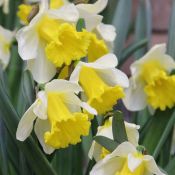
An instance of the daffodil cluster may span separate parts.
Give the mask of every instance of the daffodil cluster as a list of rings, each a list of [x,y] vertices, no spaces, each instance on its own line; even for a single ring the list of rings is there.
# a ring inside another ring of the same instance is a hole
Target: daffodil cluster
[[[18,126],[16,136],[18,140],[23,141],[31,134],[33,127],[36,135],[45,152],[50,155],[56,149],[68,147],[71,144],[78,144],[81,140],[81,136],[88,136],[91,125],[91,120],[94,115],[103,115],[112,110],[114,105],[125,96],[124,89],[129,86],[129,81],[126,75],[121,71],[116,68],[118,61],[116,56],[111,53],[113,42],[116,36],[115,28],[111,25],[102,24],[102,16],[98,14],[107,6],[107,0],[100,0],[93,4],[80,4],[76,5],[63,1],[53,1],[43,0],[37,5],[38,11],[36,9],[36,4],[24,4],[19,6],[18,16],[19,16],[24,25],[16,34],[16,38],[18,42],[18,49],[20,57],[27,62],[27,67],[31,72],[35,81],[39,84],[43,84],[45,89],[39,89],[36,100],[25,113],[21,119]],[[83,21],[84,25],[79,29],[79,21]]]
[[[36,85],[36,99],[24,114],[19,122],[16,133],[17,140],[24,141],[32,134],[33,129],[36,136],[45,153],[49,154],[53,153],[56,149],[66,148],[70,145],[75,145],[81,142],[82,136],[88,136],[91,129],[91,122],[96,116],[102,121],[97,129],[96,137],[100,136],[113,142],[117,142],[114,136],[114,112],[118,104],[123,102],[127,109],[133,111],[139,111],[147,107],[153,112],[158,109],[163,110],[174,107],[175,103],[175,96],[172,96],[175,88],[175,75],[172,73],[175,68],[175,63],[171,57],[166,54],[166,48],[165,44],[155,45],[145,56],[131,64],[131,76],[129,80],[127,75],[117,68],[118,64],[118,60],[115,54],[113,54],[113,44],[116,37],[116,31],[114,26],[102,23],[103,17],[100,13],[104,10],[109,0],[97,0],[94,4],[72,3],[66,0],[26,0],[25,4],[19,5],[17,14],[20,20],[22,27],[16,32],[16,38],[18,45],[18,52],[20,56],[26,63],[26,69],[30,70]],[[113,151],[109,150],[95,140],[92,143],[89,153],[89,159],[95,159],[96,163],[89,175],[164,175],[158,167],[153,157],[146,154],[143,148],[139,144],[139,130],[140,126],[124,121],[123,124],[126,131],[126,135],[127,139],[122,143],[118,142],[116,147]],[[5,70],[10,60],[10,46],[14,38],[14,32],[12,32],[0,27],[0,62]],[[8,1],[0,1],[1,5]]]

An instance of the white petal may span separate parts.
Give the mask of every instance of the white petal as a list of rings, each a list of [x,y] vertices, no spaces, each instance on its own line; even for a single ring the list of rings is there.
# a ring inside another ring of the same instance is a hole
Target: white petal
[[[82,89],[77,83],[76,83],[65,80],[57,79],[56,79],[52,81],[51,82],[46,84],[45,88],[46,92],[52,91],[57,92],[71,92],[78,93],[83,90]]]
[[[139,136],[139,134],[138,129],[141,127],[132,123],[125,122],[126,131],[129,142],[131,142],[134,146],[138,146]]]
[[[132,75],[136,75],[139,74],[140,70],[140,65],[144,64],[148,61],[151,60],[155,60],[159,62],[165,70],[170,71],[175,68],[175,60],[174,62],[173,58],[166,54],[166,44],[158,44],[151,48],[151,50],[145,55],[140,59],[132,64],[131,67],[131,69]]]
[[[15,34],[15,33],[2,27],[1,25],[0,28],[0,35],[1,35],[6,39],[4,40],[8,43],[12,43],[10,42],[12,41]]]
[[[66,5],[58,9],[53,9],[48,11],[48,15],[53,18],[62,20],[70,22],[76,22],[79,18],[79,13],[77,9],[74,4],[70,4]]]
[[[37,119],[35,125],[34,130],[39,141],[43,149],[46,154],[50,154],[53,153],[54,150],[55,149],[45,144],[44,137],[45,132],[50,131],[50,125],[48,120],[43,120]]]
[[[137,152],[135,146],[133,145],[129,142],[125,142],[121,143],[111,154],[111,157],[117,157],[115,156],[124,157],[126,158],[128,155],[128,154]]]
[[[101,39],[102,37],[104,41],[105,39],[105,42],[113,42],[115,40],[116,36],[116,30],[114,26],[113,25],[109,25],[102,23],[101,23],[97,26],[97,30],[101,37]]]
[[[100,161],[101,159],[101,154],[102,146],[97,143],[94,141],[93,140],[91,147],[89,151],[88,156],[91,160],[94,158],[96,162]]]
[[[124,158],[116,157],[111,158],[109,155],[107,156],[96,164],[93,168],[91,172],[90,171],[90,175],[113,175],[122,168],[123,165],[125,160]]]
[[[37,57],[38,50],[39,44],[39,39],[37,34],[34,28],[30,27],[31,26],[27,26],[23,28],[18,31],[16,35],[16,38],[18,42],[18,52],[20,56],[23,60],[33,59]]]
[[[80,106],[91,114],[96,115],[97,115],[97,111],[88,104],[84,102],[81,102]]]
[[[125,90],[125,97],[123,99],[124,104],[128,110],[133,111],[139,111],[143,109],[147,106],[147,102],[146,95],[144,92],[144,88],[143,84],[139,83],[138,82],[136,87],[133,81],[133,79],[130,79],[130,87]]]
[[[41,1],[40,6],[39,13],[42,13],[48,10],[49,8],[49,1],[47,0],[41,0],[40,3]]]
[[[38,97],[36,106],[33,108],[33,111],[37,117],[43,120],[46,120],[48,118],[47,113],[47,99],[46,95],[44,91],[40,91],[37,95]]]
[[[87,31],[91,31],[95,29],[101,22],[103,18],[101,15],[92,14],[86,11],[79,9],[79,15],[81,19],[82,17],[85,21],[85,26]]]
[[[143,162],[143,159],[134,157],[133,154],[129,154],[128,157],[128,167],[132,173],[133,172],[134,172],[137,167]]]
[[[37,101],[35,101],[25,113],[22,117],[18,125],[16,135],[17,140],[24,141],[31,133],[33,128],[33,124],[34,120],[38,117],[33,113],[33,109],[37,103]]]
[[[62,96],[62,100],[69,106],[69,110],[71,111],[75,111],[76,113],[75,108],[76,110],[78,106],[79,108],[81,107],[83,108],[91,114],[96,115],[97,115],[97,113],[95,109],[90,106],[86,103],[82,102],[74,93],[70,92],[67,92],[63,94],[59,94]]]
[[[37,49],[40,49],[39,37],[36,29],[38,24],[47,11],[48,9],[48,0],[42,0],[40,6],[39,12],[31,21],[29,25],[24,27],[17,32],[16,37],[16,38],[18,42],[18,50],[19,54],[23,60],[36,59],[37,59],[39,50]]]
[[[108,1],[109,0],[98,0],[93,4],[79,4],[78,3],[77,8],[87,11],[87,12],[97,14],[101,12],[106,8]]]
[[[3,12],[6,14],[10,13],[9,12],[9,0],[4,0],[3,8]]]
[[[82,61],[81,63],[80,61],[73,71],[71,75],[69,80],[72,82],[78,83],[79,79],[79,74],[81,70],[82,65]]]
[[[114,68],[117,66],[118,62],[117,57],[113,54],[108,54],[100,58],[94,62],[90,63],[85,63],[80,61],[76,67],[75,68],[70,77],[70,81],[78,83],[79,79],[79,74],[81,70],[82,66],[85,66],[100,70]]]
[[[118,65],[118,61],[117,57],[113,54],[109,53],[111,54],[106,54],[106,55],[96,60],[95,62],[91,63],[86,63],[86,66],[91,67],[97,69],[103,69],[114,68]]]
[[[3,5],[4,0],[0,0],[0,6],[2,6],[2,3]]]
[[[9,63],[10,59],[10,51],[4,51],[4,50],[3,46],[4,47],[0,42],[0,63],[2,63],[3,69],[5,69]]]
[[[55,67],[46,57],[44,49],[42,45],[40,45],[37,51],[37,58],[32,60],[28,60],[28,68],[31,72],[35,81],[42,84],[43,83],[45,83],[49,81],[53,78],[56,73],[56,69]]]
[[[130,87],[129,86],[129,80],[125,73],[124,73],[118,69],[112,68],[110,69],[102,70],[100,69],[96,70],[102,79],[109,85],[114,86],[118,85],[124,88]]]
[[[151,174],[160,175],[164,175],[166,174],[162,173],[156,164],[156,163],[153,157],[148,155],[147,155],[143,157],[145,158],[144,159],[145,165],[149,172],[153,173]]]

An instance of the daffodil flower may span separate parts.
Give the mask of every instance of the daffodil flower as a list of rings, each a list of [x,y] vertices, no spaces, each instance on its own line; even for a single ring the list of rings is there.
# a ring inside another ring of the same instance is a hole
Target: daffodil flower
[[[57,10],[48,10],[48,0],[43,0],[41,3],[39,12],[32,20],[28,26],[26,26],[19,30],[16,37],[18,42],[18,50],[20,55],[22,59],[28,61],[28,69],[31,71],[34,78],[38,83],[45,83],[52,79],[56,72],[56,68],[54,64],[60,64],[53,61],[55,60],[50,61],[47,56],[53,56],[48,50],[53,53],[54,48],[60,51],[60,56],[63,56],[67,58],[69,63],[70,55],[64,56],[70,53],[72,57],[72,52],[67,52],[66,48],[67,49],[74,49],[76,56],[79,52],[80,56],[86,51],[82,50],[85,48],[83,41],[87,39],[85,38],[81,40],[84,36],[82,33],[76,33],[75,28],[71,23],[76,23],[79,17],[77,10],[73,4],[66,5],[61,8]],[[72,45],[70,44],[75,44],[79,39],[82,43],[82,45],[72,47]],[[74,35],[69,38],[69,32],[73,32],[71,33],[76,35]],[[67,44],[65,49],[62,48]],[[86,46],[86,44],[88,43],[84,42]],[[69,45],[71,47],[67,48]],[[45,53],[47,49],[47,54]],[[65,61],[63,60],[61,63]],[[58,55],[53,55],[56,56]]]
[[[125,142],[121,144],[113,151],[113,152],[100,161],[95,165],[90,173],[90,175],[107,175],[105,174],[112,175],[160,175],[166,175],[160,171],[153,157],[149,155],[144,155],[136,149],[136,147],[129,142]]]
[[[80,86],[74,83],[64,80],[54,80],[47,84],[44,91],[39,92],[36,100],[31,106],[25,113],[21,119],[18,126],[16,134],[16,138],[21,141],[23,141],[31,134],[33,127],[35,119],[36,120],[34,128],[37,137],[44,150],[47,154],[51,154],[55,149],[64,148],[69,146],[69,144],[76,144],[81,141],[80,136],[84,136],[88,135],[89,131],[90,123],[88,119],[88,114],[82,113],[81,108],[83,108],[90,113],[94,115],[97,114],[96,110],[91,107],[86,103],[82,102],[76,95],[82,90]]]
[[[167,108],[172,108],[175,104],[175,96],[171,95],[174,93],[175,85],[175,75],[171,75],[171,71],[175,68],[175,63],[173,59],[168,55],[166,53],[166,45],[164,44],[154,46],[145,56],[139,60],[134,62],[131,66],[131,71],[132,75],[130,79],[130,87],[125,91],[126,95],[124,99],[124,103],[127,108],[132,111],[138,111],[143,109],[147,106],[153,111],[157,109],[164,110]]]
[[[119,99],[120,99],[124,97],[124,93],[123,88],[124,88],[128,87],[129,83],[127,76],[122,72],[119,70],[115,68],[117,66],[118,62],[116,56],[113,54],[108,54],[98,59],[94,62],[90,63],[79,62],[78,64],[72,73],[70,77],[70,81],[80,83],[84,91],[84,92],[83,96],[92,107],[96,109],[99,114],[103,114],[107,112],[108,111],[112,110],[113,105],[115,105]]]
[[[92,145],[89,151],[89,157],[90,159],[94,158],[96,161],[97,162],[107,156],[107,155],[111,153],[99,144],[97,142],[93,141]],[[129,142],[131,142],[134,146],[138,146],[139,136],[138,128],[139,130],[140,126],[136,125],[131,123],[125,122],[125,126],[127,135]],[[97,132],[96,136],[104,136],[108,138],[113,140],[112,125],[112,117],[110,117],[105,123],[103,126],[99,126],[98,128],[98,132]]]
[[[6,14],[10,13],[9,12],[9,0],[0,0],[0,7],[3,6],[3,12]]]
[[[10,46],[12,41],[14,37],[14,32],[11,31],[6,29],[1,26],[0,27],[0,63],[2,64],[3,68],[6,68],[10,60]]]

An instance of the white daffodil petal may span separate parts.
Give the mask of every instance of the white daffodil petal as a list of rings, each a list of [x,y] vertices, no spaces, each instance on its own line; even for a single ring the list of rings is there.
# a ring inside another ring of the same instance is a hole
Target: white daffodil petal
[[[60,95],[62,95],[62,100],[69,106],[69,110],[71,111],[75,111],[75,110],[78,106],[79,108],[81,107],[83,108],[91,114],[96,115],[97,115],[97,113],[95,109],[90,106],[86,103],[81,101],[74,93],[70,92],[66,93]]]
[[[50,131],[50,125],[48,120],[43,120],[37,119],[35,125],[34,130],[37,137],[39,141],[42,146],[43,149],[46,154],[50,154],[53,153],[54,150],[55,149],[45,144],[44,137],[45,132]]]
[[[4,69],[6,68],[10,60],[10,46],[14,36],[14,32],[11,31],[6,29],[1,26],[0,27],[0,62],[1,62]]]
[[[46,84],[45,88],[46,92],[51,92],[49,91],[54,92],[52,91],[57,92],[71,92],[78,93],[83,90],[82,89],[77,83],[76,83],[65,80],[57,79],[56,79],[51,82]]]
[[[113,25],[109,25],[102,23],[101,23],[97,26],[97,30],[99,34],[101,37],[102,38],[107,42],[113,42],[115,40],[116,36],[116,30],[114,26]]]
[[[139,136],[139,134],[138,129],[141,127],[132,123],[125,122],[125,126],[127,134],[128,139],[134,146],[138,146]]]
[[[137,152],[135,147],[134,146],[134,145],[129,142],[124,142],[122,143],[112,152],[110,156],[113,157],[119,156],[120,157],[125,157],[125,159],[128,155],[128,154]]]
[[[42,46],[38,48],[37,53],[37,58],[32,60],[29,60],[28,62],[28,66],[27,66],[28,68],[31,72],[35,81],[38,81],[36,82],[43,84],[41,83],[45,83],[49,81],[53,78],[56,73],[56,69],[54,65],[45,57],[45,52],[43,47]]]
[[[31,133],[33,128],[33,124],[34,120],[38,117],[33,113],[33,108],[36,106],[37,102],[36,100],[25,113],[22,117],[18,125],[16,135],[17,140],[24,141]]]
[[[91,114],[96,115],[97,115],[97,111],[88,104],[84,102],[83,101],[80,105],[81,107]]]
[[[117,57],[113,54],[108,54],[104,56],[95,61],[96,62],[90,63],[85,63],[80,61],[76,67],[75,68],[70,77],[70,81],[78,83],[79,78],[79,74],[81,70],[82,66],[85,66],[100,70],[107,69],[115,68],[117,66],[118,62]]]
[[[118,69],[112,68],[111,69],[107,69],[103,70],[100,69],[96,70],[102,79],[108,84],[112,86],[119,85],[124,88],[130,87],[129,86],[129,80],[125,73],[124,73]]]
[[[133,172],[134,172],[137,167],[142,163],[143,159],[139,158],[137,158],[132,154],[128,154],[128,167],[132,173]]]
[[[133,111],[139,111],[145,108],[147,104],[146,95],[144,92],[144,86],[140,83],[138,83],[136,87],[133,86],[135,86],[133,81],[134,80],[130,79],[130,87],[125,90],[125,97],[123,99],[124,104],[128,110]]]
[[[5,0],[0,0],[0,6],[2,6],[4,1]]]
[[[44,91],[41,91],[37,94],[38,98],[37,103],[35,107],[34,106],[33,111],[37,117],[43,120],[46,120],[47,118],[47,99],[46,95]]]
[[[101,159],[100,155],[101,155],[102,146],[97,143],[94,141],[93,141],[89,151],[88,156],[91,160],[94,158],[96,162],[100,161]]]
[[[79,9],[79,15],[81,19],[82,17],[85,21],[86,30],[89,31],[91,31],[95,29],[101,22],[103,18],[101,15],[92,14],[86,11]]]
[[[107,54],[102,57],[98,59],[93,63],[87,63],[88,66],[91,67],[98,69],[102,69],[115,68],[118,64],[118,60],[117,58],[114,54],[110,53],[108,54]]]
[[[81,9],[90,13],[97,14],[101,12],[106,8],[108,1],[109,0],[98,0],[93,4],[78,4],[77,7],[79,9]]]
[[[69,80],[72,82],[78,83],[79,79],[79,74],[81,70],[82,64],[82,62],[79,62],[77,66],[75,68],[71,75]]]
[[[39,45],[39,41],[36,31],[35,33],[35,29],[31,29],[27,26],[23,28],[18,31],[16,35],[16,38],[18,42],[18,52],[20,56],[23,60],[27,60],[36,58],[37,56]]]
[[[131,71],[133,76],[137,75],[138,73],[139,75],[140,70],[140,66],[144,64],[150,60],[155,60],[160,63],[160,64],[165,70],[170,71],[173,69],[175,69],[175,63],[173,59],[173,58],[166,54],[166,44],[160,44],[156,45],[152,48],[151,49],[149,52],[140,59],[131,65]]]
[[[12,40],[15,34],[15,32],[13,32],[4,28],[1,26],[0,27],[0,35],[4,35],[3,36],[8,44],[9,43],[12,41]]]
[[[66,5],[58,9],[53,9],[48,11],[48,15],[53,18],[66,21],[70,22],[74,22],[78,21],[79,17],[79,13],[75,5],[73,4],[69,4],[67,5]]]
[[[111,158],[110,156],[106,156],[105,158],[100,161],[95,165],[90,173],[90,175],[113,175],[122,168],[123,164],[125,160],[124,158],[119,157],[115,157]]]
[[[7,66],[10,60],[10,51],[4,51],[4,47],[0,42],[0,64],[1,62],[4,70]]]
[[[47,0],[41,0],[40,2],[40,6],[39,13],[42,13],[48,10],[49,8],[49,1]]]
[[[153,157],[148,155],[144,156],[144,159],[145,165],[149,172],[153,173],[151,174],[160,175],[165,175],[165,174],[161,172],[156,163]]]

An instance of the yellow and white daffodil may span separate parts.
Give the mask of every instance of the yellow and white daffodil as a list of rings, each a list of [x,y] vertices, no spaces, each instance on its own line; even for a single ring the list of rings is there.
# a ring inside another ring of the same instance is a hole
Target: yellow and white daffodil
[[[0,0],[0,8],[2,6],[3,7],[3,11],[6,15],[7,14],[9,13],[9,0]]]
[[[2,64],[3,68],[7,68],[6,67],[8,64],[10,60],[10,46],[12,41],[14,37],[14,32],[11,31],[6,29],[1,26],[0,27],[0,63]]]
[[[175,75],[171,75],[171,71],[175,68],[175,61],[170,56],[166,54],[166,45],[164,44],[154,46],[145,56],[139,60],[134,62],[131,66],[131,71],[132,75],[130,79],[130,87],[125,91],[126,95],[124,99],[124,103],[127,108],[132,111],[138,111],[143,109],[147,106],[151,109],[155,110],[157,109],[164,110],[167,108],[172,108],[175,104],[175,96],[171,95],[174,93],[175,85]]]
[[[153,157],[149,155],[144,155],[136,149],[136,147],[129,142],[124,142],[118,146],[114,151],[96,164],[93,168],[90,173],[90,175],[107,175],[105,174],[112,175],[165,175],[165,174],[161,172],[156,163]]]
[[[118,102],[116,101],[124,97],[124,92],[123,88],[125,88],[129,86],[129,82],[127,77],[124,73],[119,70],[115,68],[117,66],[118,62],[116,56],[113,54],[108,54],[98,59],[94,62],[90,63],[79,62],[78,64],[72,73],[70,77],[70,81],[80,83],[84,91],[83,95],[85,99],[91,106],[97,110],[98,114],[103,114],[107,112],[108,111],[112,110],[113,106]]]
[[[69,144],[76,144],[81,141],[80,136],[84,136],[88,135],[90,126],[90,122],[88,118],[88,115],[82,112],[81,108],[85,109],[85,110],[94,115],[97,114],[95,109],[91,108],[88,104],[81,101],[76,95],[82,90],[80,86],[75,83],[70,82],[65,80],[54,80],[45,85],[45,91],[39,92],[36,100],[31,106],[25,113],[21,119],[18,126],[16,134],[16,138],[21,141],[24,141],[31,133],[33,128],[34,122],[36,119],[34,130],[38,139],[44,150],[47,154],[51,154],[55,149],[64,148],[69,146]]]
[[[39,12],[32,20],[28,26],[26,26],[19,30],[16,37],[18,42],[18,50],[20,55],[22,59],[28,61],[28,69],[31,71],[34,78],[37,82],[42,83],[48,82],[51,78],[52,79],[56,72],[56,65],[60,66],[65,62],[70,65],[71,59],[79,57],[84,56],[84,52],[86,52],[86,45],[88,45],[87,38],[85,32],[76,32],[76,29],[73,23],[76,23],[79,18],[78,12],[74,5],[72,4],[67,5],[57,10],[48,10],[48,0],[43,0],[41,3]]]
[[[89,157],[90,159],[94,158],[96,162],[97,162],[107,156],[107,155],[111,153],[99,144],[97,142],[93,141],[92,145],[89,152]],[[126,134],[127,132],[128,141],[132,143],[134,146],[138,146],[139,136],[138,128],[139,130],[140,126],[136,125],[131,123],[125,122]],[[105,123],[103,126],[99,126],[98,128],[98,132],[97,132],[96,136],[103,136],[113,140],[112,125],[112,117],[110,117]]]

